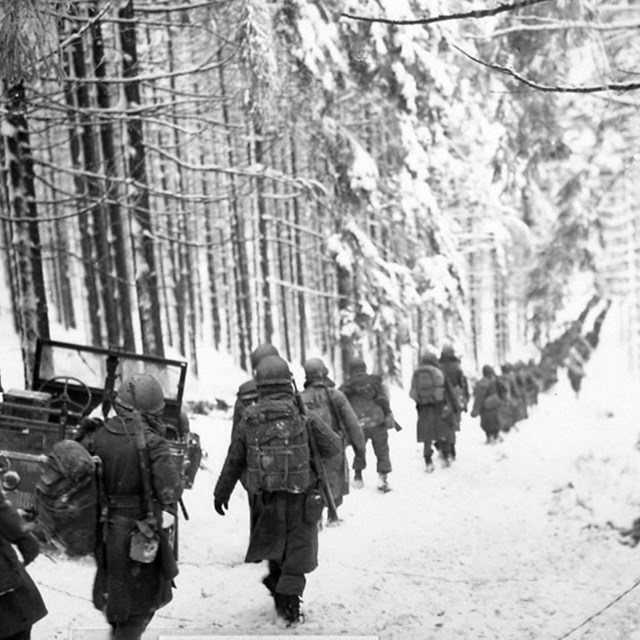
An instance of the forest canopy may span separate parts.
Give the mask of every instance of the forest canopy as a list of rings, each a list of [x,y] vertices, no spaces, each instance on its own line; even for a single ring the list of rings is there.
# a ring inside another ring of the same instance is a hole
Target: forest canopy
[[[623,258],[638,235],[631,207],[637,193],[637,50],[632,39],[640,22],[640,7],[628,1],[597,4],[581,0],[492,2],[419,0],[214,0],[0,0],[0,74],[4,80],[0,107],[0,207],[4,273],[28,371],[36,336],[48,337],[54,324],[82,330],[91,344],[109,344],[160,355],[169,347],[188,357],[196,372],[202,344],[230,353],[247,370],[249,353],[258,342],[271,341],[293,362],[321,353],[339,370],[352,354],[364,355],[381,373],[398,376],[402,354],[452,341],[472,366],[531,355],[564,329],[558,321],[578,275],[590,279],[592,292],[607,296],[628,292],[630,274]]]

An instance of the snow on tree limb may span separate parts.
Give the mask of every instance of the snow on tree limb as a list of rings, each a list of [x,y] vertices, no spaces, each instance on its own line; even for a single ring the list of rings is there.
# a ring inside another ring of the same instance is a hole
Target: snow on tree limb
[[[440,22],[466,19],[470,18],[477,19],[494,16],[504,12],[515,11],[515,10],[549,1],[547,0],[523,0],[509,5],[503,4],[491,9],[479,10],[446,15],[433,16],[433,17],[408,20],[403,20],[367,17],[349,13],[342,12],[340,17],[371,23],[378,23],[394,25],[426,25]]]
[[[476,63],[512,78],[529,87],[536,90],[549,93],[566,93],[589,94],[609,91],[624,92],[640,89],[640,82],[618,83],[608,83],[600,85],[582,86],[552,85],[545,85],[529,80],[511,68],[499,65],[482,60],[466,51],[454,43],[450,42],[451,46],[463,55]]]

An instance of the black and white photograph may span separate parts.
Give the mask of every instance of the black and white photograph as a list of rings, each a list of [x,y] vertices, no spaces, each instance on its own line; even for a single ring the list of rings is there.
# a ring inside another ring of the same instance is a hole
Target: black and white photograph
[[[640,640],[640,46],[640,2],[625,0],[0,0],[0,640],[287,640]]]

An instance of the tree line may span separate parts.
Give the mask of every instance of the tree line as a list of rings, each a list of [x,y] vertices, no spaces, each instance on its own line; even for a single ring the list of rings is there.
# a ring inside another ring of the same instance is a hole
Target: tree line
[[[452,44],[473,37],[477,54],[492,55],[496,42],[479,40],[482,27],[473,22],[417,27],[340,19],[341,2],[242,0],[217,1],[81,0],[54,3],[32,0],[4,1],[4,25],[29,24],[38,41],[0,29],[0,46],[5,53],[17,37],[26,58],[4,61],[0,129],[2,241],[16,329],[22,337],[27,378],[36,336],[49,337],[51,323],[86,331],[88,342],[161,355],[170,347],[187,357],[197,373],[199,346],[204,343],[233,354],[240,366],[248,369],[248,355],[258,342],[275,342],[290,361],[303,361],[311,350],[320,350],[338,368],[354,353],[367,352],[381,371],[397,376],[400,348],[459,340],[476,360],[503,359],[522,344],[547,340],[575,269],[594,269],[594,198],[603,178],[583,168],[594,163],[595,153],[577,168],[562,135],[601,115],[594,103],[579,109],[572,98],[518,92],[488,69],[461,64]],[[529,69],[557,68],[558,42],[526,30],[495,54],[520,51]],[[496,18],[505,27],[549,17],[544,3],[515,3],[517,11]],[[364,12],[372,9],[374,2],[351,2]],[[578,109],[575,119],[567,120],[566,109]]]

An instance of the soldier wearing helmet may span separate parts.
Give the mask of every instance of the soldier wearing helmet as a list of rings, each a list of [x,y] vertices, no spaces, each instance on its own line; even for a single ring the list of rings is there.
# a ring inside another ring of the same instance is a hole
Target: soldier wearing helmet
[[[445,343],[442,348],[439,364],[454,388],[458,401],[460,412],[451,412],[451,419],[454,430],[454,435],[450,453],[452,459],[455,460],[456,456],[456,443],[455,432],[460,430],[461,418],[461,413],[467,411],[470,398],[470,392],[467,378],[462,368],[461,362],[460,358],[456,355],[453,345]]]
[[[163,519],[175,517],[183,486],[179,471],[173,463],[170,450],[164,437],[165,429],[161,416],[164,406],[164,394],[160,383],[150,374],[135,374],[124,379],[117,391],[114,403],[115,414],[98,427],[88,444],[83,442],[90,452],[101,459],[103,489],[108,512],[100,545],[96,551],[97,572],[94,580],[93,599],[95,607],[105,612],[106,618],[112,629],[112,640],[139,639],[157,610],[172,600],[172,580],[178,572],[166,532],[162,527]],[[160,536],[160,549],[152,562],[144,563],[129,558],[129,541],[137,522],[148,521]],[[150,496],[145,491],[145,474],[136,442],[136,433],[142,433],[150,481]],[[152,504],[152,516],[148,518],[149,500]]]
[[[40,551],[38,540],[18,511],[5,496],[2,486],[0,487],[0,638],[8,640],[28,640],[31,636],[31,631],[34,624],[46,616],[48,612],[39,590],[25,568],[37,557]]]
[[[253,404],[257,401],[258,393],[255,378],[253,377],[239,386],[237,393],[236,400],[234,407],[232,422],[232,438],[235,436],[245,408]],[[272,356],[280,356],[276,347],[269,343],[262,343],[255,348],[250,355],[250,360],[254,377],[256,369],[259,364],[265,357]]]
[[[221,472],[214,490],[214,507],[217,513],[224,515],[236,483],[243,475],[248,492],[254,496],[251,533],[245,562],[268,561],[269,571],[263,582],[273,597],[277,613],[291,625],[301,619],[300,601],[306,582],[306,575],[317,567],[318,525],[323,505],[317,501],[317,479],[311,461],[310,437],[314,438],[320,456],[328,459],[342,451],[339,437],[316,416],[303,414],[297,405],[288,364],[279,356],[267,356],[256,366],[255,379],[258,395],[256,403],[245,409],[235,436],[232,440]]]
[[[423,444],[423,454],[427,472],[431,473],[435,469],[432,459],[434,446],[439,452],[445,466],[449,466],[454,458],[455,444],[455,421],[460,412],[459,400],[452,384],[434,352],[426,350],[421,354],[419,366],[413,371],[409,396],[415,402],[417,414],[416,434],[417,442]]]
[[[399,429],[393,417],[390,406],[388,392],[383,383],[381,376],[367,373],[367,369],[363,360],[359,358],[353,358],[349,365],[349,377],[340,388],[348,400],[357,416],[365,437],[365,442],[371,440],[377,461],[376,469],[378,474],[378,489],[383,492],[389,491],[388,476],[392,469],[389,452],[388,429],[393,428]],[[354,486],[360,489],[363,485],[362,472],[366,465],[365,457],[356,455],[353,466],[354,470]]]
[[[351,445],[357,459],[365,460],[365,441],[363,432],[357,417],[345,395],[335,387],[334,383],[328,376],[328,369],[320,358],[311,358],[303,364],[306,379],[301,397],[307,409],[314,412],[340,436],[342,443],[342,451],[336,456],[327,461],[325,466],[331,490],[336,506],[340,506],[343,500],[343,496],[349,494],[349,470],[346,455],[346,448]],[[337,523],[336,519],[329,518],[329,524]]]

